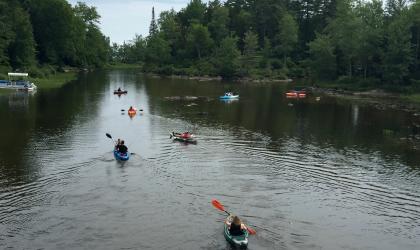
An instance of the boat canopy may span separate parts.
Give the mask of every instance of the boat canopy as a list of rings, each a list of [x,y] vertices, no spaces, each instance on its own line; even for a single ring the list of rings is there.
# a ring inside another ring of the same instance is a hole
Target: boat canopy
[[[29,74],[27,73],[8,73],[9,78],[10,76],[21,77],[28,77]]]

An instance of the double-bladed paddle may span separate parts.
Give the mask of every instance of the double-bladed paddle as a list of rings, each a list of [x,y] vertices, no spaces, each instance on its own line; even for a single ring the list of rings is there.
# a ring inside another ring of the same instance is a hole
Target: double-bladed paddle
[[[109,133],[106,133],[106,137],[110,138],[114,143],[114,144],[118,144],[116,142]],[[130,153],[130,155],[138,155],[135,153]]]
[[[127,111],[125,109],[121,109],[121,112]],[[143,109],[139,109],[138,111],[143,112],[144,110]]]
[[[213,199],[211,203],[212,203],[213,206],[217,209],[226,213],[226,214],[230,215],[232,214],[227,211],[226,211],[224,207],[218,200],[214,199]],[[251,235],[255,235],[256,233],[256,231],[248,226],[249,225],[245,225],[247,230]]]

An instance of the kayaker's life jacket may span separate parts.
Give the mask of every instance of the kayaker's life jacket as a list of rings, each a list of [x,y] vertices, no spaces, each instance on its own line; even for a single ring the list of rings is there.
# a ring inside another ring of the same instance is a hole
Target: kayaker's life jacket
[[[185,132],[181,134],[181,137],[184,138],[190,138],[191,136],[192,135],[188,132]]]
[[[232,236],[239,236],[244,234],[243,230],[242,229],[241,225],[237,225],[233,223],[232,223],[230,227],[229,231]]]
[[[118,145],[118,152],[121,154],[126,154],[128,150],[128,148],[124,145]]]

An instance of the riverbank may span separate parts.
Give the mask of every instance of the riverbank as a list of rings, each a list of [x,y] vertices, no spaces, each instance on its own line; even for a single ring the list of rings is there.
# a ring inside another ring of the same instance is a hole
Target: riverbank
[[[363,103],[367,103],[371,105],[380,110],[388,109],[399,110],[412,113],[418,115],[420,111],[420,94],[404,94],[387,92],[381,89],[377,89],[366,91],[352,91],[340,89],[335,89],[315,87],[307,87],[308,92],[309,92],[314,96],[320,98],[323,96],[328,96],[346,100],[357,101]]]
[[[143,65],[139,64],[134,64],[116,63],[112,63],[114,64],[109,64],[104,67],[104,68],[109,70],[126,69],[142,69]]]
[[[249,77],[229,79],[224,79],[220,76],[210,76],[206,75],[202,76],[176,75],[162,75],[153,73],[149,73],[143,72],[144,73],[148,76],[152,78],[161,79],[180,79],[197,81],[201,82],[210,81],[230,81],[240,83],[290,83],[294,81],[292,79],[288,79],[256,78],[251,78]]]
[[[343,82],[338,81],[330,82],[312,82],[302,79],[293,81],[295,86],[299,86],[301,88],[305,88],[311,92],[330,96],[362,99],[366,99],[385,100],[390,101],[390,100],[413,104],[420,106],[420,88],[415,85],[400,86],[398,85],[383,85],[373,82],[375,81],[359,80],[355,79],[354,82],[345,81]]]
[[[49,89],[61,87],[61,86],[70,81],[77,79],[77,76],[78,72],[71,71],[69,72],[57,73],[44,78],[33,78],[32,80],[38,88],[43,89]]]

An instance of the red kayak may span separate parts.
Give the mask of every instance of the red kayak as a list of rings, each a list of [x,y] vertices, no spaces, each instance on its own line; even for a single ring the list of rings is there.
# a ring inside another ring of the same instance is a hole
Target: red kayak
[[[196,141],[195,137],[192,133],[186,132],[182,133],[178,133],[172,132],[170,135],[170,137],[171,139],[183,142],[190,143],[196,143]]]

